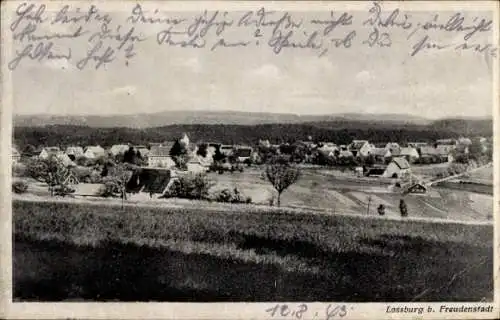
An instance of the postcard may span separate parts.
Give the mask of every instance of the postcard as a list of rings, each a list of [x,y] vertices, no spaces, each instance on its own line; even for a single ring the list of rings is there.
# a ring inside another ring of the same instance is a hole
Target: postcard
[[[1,318],[16,319],[261,319],[284,320],[382,319],[494,319],[500,317],[498,212],[499,30],[499,4],[495,1],[344,1],[272,1],[2,1],[1,182]]]

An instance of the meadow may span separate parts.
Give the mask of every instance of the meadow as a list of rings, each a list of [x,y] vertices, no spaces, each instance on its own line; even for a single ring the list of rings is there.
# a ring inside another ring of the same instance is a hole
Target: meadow
[[[214,205],[203,209],[130,205],[124,207],[87,202],[88,203],[13,200],[13,287],[15,301],[62,301],[66,300],[115,301],[346,301],[354,302],[373,301],[475,301],[493,299],[493,227],[487,224],[433,223],[409,219],[402,220],[373,216],[328,215],[290,209],[264,208],[252,205],[231,205],[231,210],[218,210]]]

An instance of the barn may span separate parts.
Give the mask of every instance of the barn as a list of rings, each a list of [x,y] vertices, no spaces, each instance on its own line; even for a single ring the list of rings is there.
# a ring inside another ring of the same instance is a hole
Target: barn
[[[401,178],[408,177],[411,173],[410,165],[409,164],[407,160],[403,157],[396,157],[392,159],[392,160],[388,165],[383,175],[383,177],[394,178]]]

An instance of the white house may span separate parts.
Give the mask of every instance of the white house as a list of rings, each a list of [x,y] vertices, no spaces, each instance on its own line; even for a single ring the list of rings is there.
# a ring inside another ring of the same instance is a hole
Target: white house
[[[83,148],[78,146],[70,146],[66,148],[66,152],[65,152],[70,158],[70,159],[74,160],[79,157],[82,157],[84,154]]]
[[[84,153],[84,157],[88,158],[89,159],[96,159],[105,156],[106,152],[105,149],[99,146],[87,146]]]
[[[453,161],[453,157],[452,152],[456,147],[455,145],[451,145],[441,144],[436,147],[437,152],[438,156],[441,160],[442,161],[452,162]]]
[[[208,171],[208,167],[202,164],[200,160],[196,158],[194,158],[187,162],[187,171],[191,172],[192,173],[203,173]]]
[[[418,152],[415,148],[411,147],[404,147],[400,149],[399,155],[400,157],[404,157],[411,163],[413,163],[418,160],[420,156]]]
[[[116,144],[111,147],[109,151],[110,151],[111,155],[115,156],[119,155],[123,155],[125,152],[129,150],[130,146],[126,144]]]
[[[176,165],[172,158],[171,158],[170,154],[171,146],[164,146],[161,145],[157,146],[152,146],[148,155],[148,166],[151,167],[165,168],[169,169],[175,167]]]
[[[369,155],[371,150],[375,147],[366,140],[353,140],[351,144],[349,146],[349,151],[351,151],[354,157],[359,157],[357,156],[365,157]]]
[[[220,152],[226,156],[232,155],[234,147],[231,145],[221,145],[220,148]]]
[[[234,153],[237,158],[238,162],[244,162],[251,159],[253,149],[252,147],[244,146],[239,146],[235,148]]]
[[[383,177],[392,178],[406,178],[410,176],[411,174],[411,170],[410,165],[407,160],[403,157],[396,157],[391,160],[391,161],[386,168],[385,173],[384,171]]]
[[[150,150],[145,147],[135,147],[137,152],[139,152],[142,158],[147,158],[149,156]]]
[[[336,150],[337,151],[339,151],[339,149],[336,144],[330,143],[325,143],[317,150],[325,156],[331,157],[335,157]]]
[[[401,148],[399,144],[395,142],[390,142],[386,144],[385,148],[391,152],[392,156],[396,156],[400,154]]]
[[[41,159],[47,159],[52,155],[56,153],[61,151],[59,147],[46,147],[44,148],[43,148],[38,157]]]
[[[390,151],[391,150],[389,150],[385,148],[373,148],[370,152],[370,156],[371,154],[374,158],[375,162],[380,163],[385,163],[390,159],[392,155]]]
[[[61,151],[58,151],[52,154],[52,156],[60,163],[64,166],[67,167],[75,166],[75,164],[71,159],[65,152]]]

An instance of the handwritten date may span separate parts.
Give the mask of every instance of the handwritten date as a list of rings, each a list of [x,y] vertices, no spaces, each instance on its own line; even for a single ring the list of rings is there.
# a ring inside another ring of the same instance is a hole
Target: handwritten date
[[[265,312],[269,314],[271,318],[288,319],[308,319],[331,320],[335,319],[344,318],[348,313],[348,307],[344,305],[329,304],[324,310],[320,311],[313,310],[312,308],[309,308],[307,304],[300,304],[296,306],[285,304],[277,304],[265,310]]]

